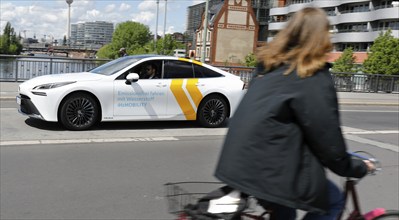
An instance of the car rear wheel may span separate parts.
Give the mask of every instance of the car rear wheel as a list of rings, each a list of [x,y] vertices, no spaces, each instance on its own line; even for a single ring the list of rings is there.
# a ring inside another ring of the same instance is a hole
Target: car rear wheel
[[[70,130],[84,130],[89,128],[93,126],[97,122],[99,113],[97,101],[93,97],[88,94],[81,93],[77,93],[67,97],[65,101],[61,104],[61,108],[59,116],[59,120],[64,127]]]
[[[228,106],[226,101],[220,96],[216,95],[212,95],[207,97],[201,102],[201,103],[198,109],[198,120],[201,125],[205,127],[219,127],[224,124],[225,121],[227,117]]]

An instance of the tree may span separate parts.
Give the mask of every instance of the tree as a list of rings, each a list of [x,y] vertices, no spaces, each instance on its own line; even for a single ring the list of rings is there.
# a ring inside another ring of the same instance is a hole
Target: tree
[[[120,48],[125,48],[129,55],[142,54],[147,54],[154,53],[159,54],[172,55],[174,49],[180,48],[184,48],[184,44],[173,40],[171,35],[169,34],[165,36],[165,39],[159,39],[156,44],[154,49],[154,42],[151,37],[150,32],[148,26],[136,22],[128,21],[119,24],[116,28],[113,34],[112,41],[98,50],[97,55],[99,58],[103,58],[114,59],[119,57],[119,52]]]
[[[0,36],[0,54],[14,54],[16,55],[21,53],[22,49],[22,45],[20,42],[20,38],[18,37],[17,36],[13,28],[12,27],[10,22],[7,22],[3,32],[3,35]]]
[[[150,34],[149,27],[143,24],[136,22],[131,21],[127,21],[119,24],[116,28],[112,38],[111,47],[115,50],[117,55],[120,48],[126,48],[128,54],[133,54],[136,49],[141,47],[147,44],[150,40]]]
[[[67,45],[67,39],[65,34],[64,36],[62,45],[65,46]]]
[[[257,63],[256,56],[255,57],[254,53],[249,53],[249,54],[245,56],[245,66],[250,67],[255,67]]]
[[[127,21],[122,23],[118,24],[113,34],[111,43],[104,46],[96,53],[99,58],[105,58],[114,59],[119,57],[119,52],[120,48],[125,48],[128,54],[130,55],[142,53],[144,52],[142,48],[150,42],[150,32],[148,26],[142,24],[137,22]]]
[[[363,72],[367,73],[376,74],[384,74],[388,75],[399,74],[399,39],[392,37],[392,32],[389,28],[385,33],[381,32],[379,36],[375,40],[368,54],[368,58],[364,61],[363,66]]]
[[[171,34],[167,34],[166,36],[165,34],[165,38],[162,38],[157,41],[157,44],[155,49],[157,54],[169,55],[173,55],[174,50],[176,49],[180,49],[185,48],[185,47],[183,43],[180,43],[172,39],[172,35]]]
[[[108,44],[104,46],[99,49],[96,54],[97,57],[100,58],[104,59],[113,57],[115,56],[114,52],[111,48],[111,44]]]
[[[341,55],[334,63],[332,68],[332,72],[347,73],[356,72],[356,70],[354,68],[355,57],[353,55],[353,50],[350,46],[349,48],[346,48]]]

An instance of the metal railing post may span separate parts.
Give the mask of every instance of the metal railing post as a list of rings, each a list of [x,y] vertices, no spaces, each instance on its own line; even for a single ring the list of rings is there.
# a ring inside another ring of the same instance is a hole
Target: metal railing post
[[[377,80],[376,87],[374,92],[377,93],[380,87],[380,74],[377,74]]]
[[[18,82],[18,62],[19,62],[17,57],[15,60],[15,82]]]
[[[390,91],[391,92],[395,91],[394,90],[394,77],[392,77],[391,80],[391,85],[390,88],[391,86]]]
[[[50,69],[49,73],[50,75],[53,74],[53,58],[50,58]]]

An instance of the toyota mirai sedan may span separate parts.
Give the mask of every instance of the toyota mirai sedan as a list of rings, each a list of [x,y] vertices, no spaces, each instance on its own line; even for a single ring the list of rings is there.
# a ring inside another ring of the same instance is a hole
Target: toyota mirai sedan
[[[123,57],[109,62],[87,72],[49,75],[36,77],[24,82],[19,85],[19,94],[16,98],[19,108],[19,112],[30,117],[52,122],[59,122],[68,130],[85,130],[90,128],[98,122],[123,121],[140,121],[181,120],[198,121],[203,127],[219,127],[223,125],[228,117],[232,116],[245,91],[244,82],[237,76],[207,64],[188,59],[169,56],[147,55],[136,55]]]

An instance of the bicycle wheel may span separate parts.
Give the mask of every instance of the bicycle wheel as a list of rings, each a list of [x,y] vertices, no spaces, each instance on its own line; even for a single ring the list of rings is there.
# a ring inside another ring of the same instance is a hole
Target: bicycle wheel
[[[387,210],[384,214],[373,219],[374,220],[399,220],[399,211],[397,210]]]

